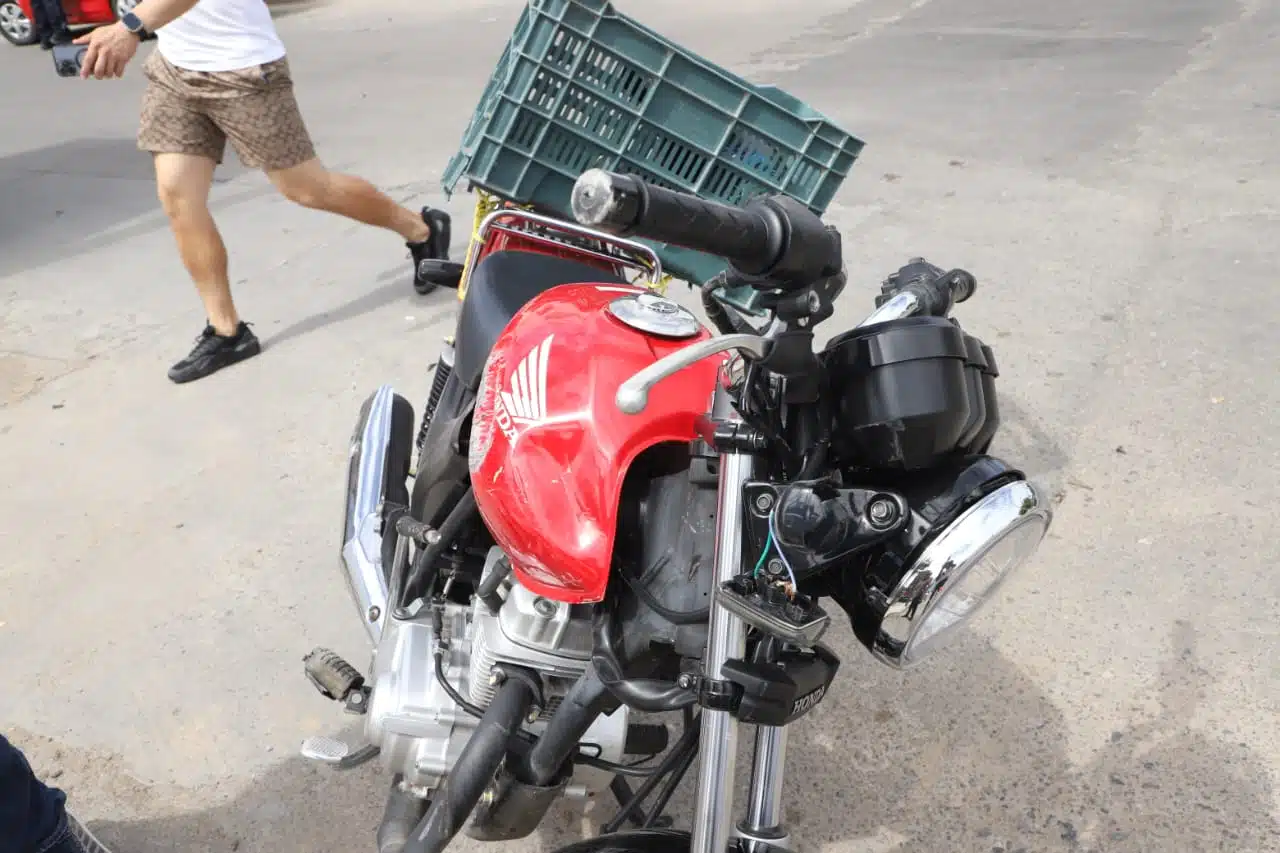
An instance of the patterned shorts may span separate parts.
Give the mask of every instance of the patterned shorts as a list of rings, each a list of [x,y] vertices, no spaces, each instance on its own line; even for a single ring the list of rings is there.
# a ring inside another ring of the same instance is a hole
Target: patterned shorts
[[[221,164],[228,138],[245,167],[270,171],[292,168],[315,157],[315,150],[295,99],[287,58],[234,71],[202,72],[177,68],[153,50],[142,70],[148,81],[141,112],[138,148],[153,153],[175,153],[205,156]]]

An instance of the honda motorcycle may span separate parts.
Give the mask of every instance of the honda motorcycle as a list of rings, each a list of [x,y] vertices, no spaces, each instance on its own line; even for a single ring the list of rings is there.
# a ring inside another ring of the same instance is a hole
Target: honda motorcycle
[[[341,565],[375,650],[367,676],[324,648],[305,657],[305,672],[322,693],[364,719],[365,746],[320,737],[303,744],[304,755],[343,769],[378,756],[393,779],[377,840],[379,853],[440,853],[463,828],[476,840],[526,838],[560,798],[616,797],[620,807],[599,836],[563,848],[567,851],[773,851],[789,850],[781,812],[788,728],[822,703],[841,663],[822,639],[833,601],[873,657],[895,668],[911,667],[942,646],[1037,548],[1051,522],[1050,505],[1021,471],[986,453],[999,424],[993,351],[947,316],[976,289],[973,276],[916,259],[886,279],[870,317],[814,350],[814,328],[829,318],[846,281],[839,234],[792,198],[769,195],[732,208],[650,185],[630,176],[592,170],[577,179],[571,201],[576,224],[527,210],[497,210],[484,220],[467,258],[467,289],[454,334],[440,355],[419,427],[410,402],[385,385],[365,401],[351,445]],[[722,256],[729,268],[700,291],[709,327],[686,308],[647,289],[639,278],[661,279],[661,263],[642,238]],[[750,792],[742,821],[731,820],[740,724],[755,726]],[[665,811],[677,787],[697,764],[692,833],[674,829]],[[677,712],[684,728],[670,745],[667,727],[637,717]]]

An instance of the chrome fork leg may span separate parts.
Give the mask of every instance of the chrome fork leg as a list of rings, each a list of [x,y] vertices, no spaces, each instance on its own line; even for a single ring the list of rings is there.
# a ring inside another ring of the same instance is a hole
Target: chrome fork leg
[[[731,834],[738,723],[727,712],[707,709],[702,712],[700,758],[691,853],[726,853]],[[727,453],[720,456],[718,519],[714,561],[714,588],[741,572],[742,550],[743,485],[752,475],[754,459],[747,454]],[[746,626],[742,619],[713,604],[709,620],[709,637],[704,663],[705,678],[720,679],[725,660],[742,657],[745,653]],[[731,415],[727,395],[718,387],[712,410],[717,417]]]
[[[739,825],[739,835],[748,842],[748,851],[754,851],[766,844],[785,848],[789,839],[783,824],[781,799],[786,754],[788,730],[784,727],[761,726],[757,728],[747,819]]]

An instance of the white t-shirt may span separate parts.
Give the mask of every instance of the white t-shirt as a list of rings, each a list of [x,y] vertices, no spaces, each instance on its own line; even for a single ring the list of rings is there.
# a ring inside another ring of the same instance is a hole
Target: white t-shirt
[[[209,72],[238,70],[275,61],[285,56],[285,48],[278,35],[265,0],[198,0],[197,4],[187,12],[157,31],[159,53],[172,65],[187,70]]]

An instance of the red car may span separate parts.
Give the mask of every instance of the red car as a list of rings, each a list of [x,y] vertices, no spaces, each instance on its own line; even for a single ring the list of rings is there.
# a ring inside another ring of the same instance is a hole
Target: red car
[[[140,0],[61,0],[69,26],[94,26],[113,22],[137,6]],[[38,40],[32,21],[31,0],[0,0],[0,33],[9,43],[20,46],[33,44]]]

